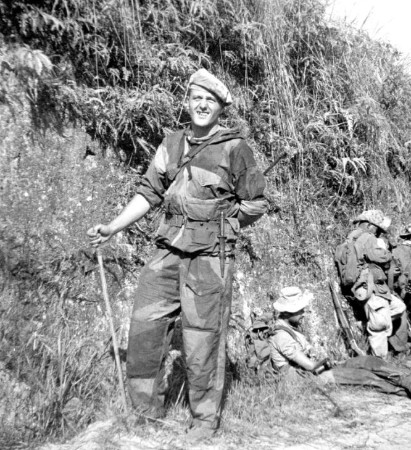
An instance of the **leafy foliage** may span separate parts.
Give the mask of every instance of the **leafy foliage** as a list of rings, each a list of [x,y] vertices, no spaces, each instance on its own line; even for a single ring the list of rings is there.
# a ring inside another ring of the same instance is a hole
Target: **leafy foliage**
[[[366,198],[364,180],[373,178],[376,167],[368,161],[377,157],[387,173],[397,174],[399,165],[407,170],[402,149],[409,136],[404,118],[409,114],[410,80],[401,64],[398,52],[386,45],[371,41],[366,35],[338,29],[324,22],[324,4],[317,0],[287,2],[283,0],[189,1],[164,0],[87,2],[79,0],[60,1],[1,3],[3,36],[9,50],[3,61],[4,70],[15,73],[20,85],[24,87],[33,109],[33,118],[38,126],[62,129],[69,122],[83,123],[88,133],[105,146],[113,146],[128,165],[145,167],[166,132],[180,126],[188,119],[181,107],[187,78],[198,66],[205,66],[220,75],[236,92],[238,100],[227,119],[227,124],[248,123],[253,137],[264,155],[271,159],[284,146],[292,157],[291,172],[298,176],[317,180],[325,196],[334,196],[338,199],[355,196],[361,204],[376,198]],[[13,104],[13,91],[6,86],[3,90],[3,103]]]

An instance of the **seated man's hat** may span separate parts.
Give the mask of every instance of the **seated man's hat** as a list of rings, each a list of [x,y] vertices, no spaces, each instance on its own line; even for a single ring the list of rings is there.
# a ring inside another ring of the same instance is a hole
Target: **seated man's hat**
[[[308,291],[302,292],[299,287],[292,286],[281,289],[279,298],[273,303],[273,307],[280,312],[286,312],[293,313],[299,311],[304,308],[308,306],[310,302],[313,298],[313,294]]]
[[[366,210],[354,219],[353,222],[354,224],[360,222],[368,222],[376,226],[381,229],[385,232],[387,231],[391,223],[391,219],[383,214],[381,210]]]
[[[225,106],[229,106],[232,102],[232,98],[230,93],[227,87],[217,78],[205,69],[203,68],[192,74],[189,80],[188,89],[197,86],[205,89],[209,91],[218,97]]]

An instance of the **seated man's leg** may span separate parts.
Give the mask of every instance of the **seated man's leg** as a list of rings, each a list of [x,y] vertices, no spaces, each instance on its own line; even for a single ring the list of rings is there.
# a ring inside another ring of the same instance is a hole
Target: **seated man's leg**
[[[372,387],[377,389],[378,391],[390,394],[407,395],[400,383],[393,383],[377,375],[370,370],[352,367],[345,367],[344,365],[335,367],[331,370],[323,373],[328,377],[332,376],[335,383],[343,385],[351,385]]]
[[[388,300],[379,296],[372,294],[371,298],[365,303],[365,311],[367,319],[367,326],[368,338],[372,354],[385,359],[388,355],[388,338],[392,332],[392,323],[390,309]]]
[[[384,360],[380,358],[367,355],[369,356],[358,356],[349,359],[342,365],[338,367],[357,369],[362,369],[370,371],[382,378],[384,378],[395,384],[398,384],[401,378],[409,374],[411,372],[404,368],[395,365]]]
[[[220,261],[218,256],[199,256],[191,260],[186,261],[187,273],[181,295],[183,338],[188,380],[190,405],[193,418],[192,429],[205,429],[212,430],[218,428],[221,409],[225,375],[226,351],[226,337],[231,305],[233,268],[234,262],[232,258],[227,259],[225,267],[225,276],[223,280],[220,273]]]
[[[161,417],[164,412],[164,381],[161,369],[167,353],[173,330],[174,321],[180,310],[179,283],[179,268],[180,258],[166,250],[157,250],[154,258],[143,268],[140,278],[130,324],[127,358],[127,372],[129,393],[134,407],[140,412],[152,417]]]
[[[393,331],[392,336],[390,336],[388,340],[393,349],[397,352],[405,352],[408,348],[407,344],[408,340],[408,327],[406,307],[405,303],[395,294],[391,294],[392,299],[390,303],[390,312],[393,324]]]

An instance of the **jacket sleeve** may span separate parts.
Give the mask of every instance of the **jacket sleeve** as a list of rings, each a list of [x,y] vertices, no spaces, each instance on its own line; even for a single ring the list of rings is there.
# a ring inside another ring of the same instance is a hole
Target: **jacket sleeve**
[[[242,139],[231,155],[231,162],[233,181],[236,199],[239,205],[239,212],[240,226],[244,227],[258,220],[267,210],[267,202],[264,196],[265,182],[264,176],[258,168],[253,155],[252,150]]]
[[[378,265],[384,265],[392,260],[392,255],[390,251],[380,243],[380,242],[374,235],[368,234],[364,243],[364,255],[367,262],[374,263]]]
[[[166,168],[168,156],[164,140],[157,150],[155,155],[148,168],[137,190],[137,193],[143,196],[148,202],[152,208],[158,206],[162,203],[166,189]]]

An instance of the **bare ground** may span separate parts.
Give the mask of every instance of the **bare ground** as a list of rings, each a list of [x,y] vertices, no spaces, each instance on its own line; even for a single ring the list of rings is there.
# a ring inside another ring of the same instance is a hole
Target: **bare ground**
[[[386,450],[403,449],[411,449],[411,398],[381,394],[371,390],[342,388],[333,391],[329,396],[319,393],[312,396],[312,405],[310,409],[304,408],[304,412],[296,410],[294,416],[292,411],[286,411],[283,418],[278,416],[278,423],[273,426],[256,426],[248,422],[227,418],[217,436],[210,441],[195,445],[186,441],[184,421],[178,420],[168,420],[164,423],[153,426],[142,426],[126,427],[122,421],[115,418],[95,423],[79,436],[65,444],[51,444],[41,447],[41,450],[161,450],[188,449],[208,450],[215,449],[222,450],[293,449],[297,450],[320,449],[382,449]]]

